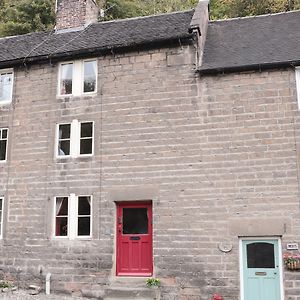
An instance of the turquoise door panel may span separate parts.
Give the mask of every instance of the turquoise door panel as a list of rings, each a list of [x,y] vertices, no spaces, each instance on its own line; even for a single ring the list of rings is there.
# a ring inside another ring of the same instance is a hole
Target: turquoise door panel
[[[244,300],[280,300],[280,286],[279,267],[278,244],[278,240],[242,240],[243,262],[243,266]]]

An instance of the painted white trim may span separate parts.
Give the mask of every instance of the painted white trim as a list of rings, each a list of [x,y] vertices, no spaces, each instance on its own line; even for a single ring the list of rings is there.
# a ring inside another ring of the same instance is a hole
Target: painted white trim
[[[9,128],[0,128],[0,141],[5,140],[7,141],[6,145],[5,160],[0,160],[0,163],[6,163],[7,161],[8,150],[9,134]],[[7,137],[8,138],[4,139],[1,138],[2,134],[2,130],[7,130]]]
[[[3,237],[3,222],[4,224],[3,219],[4,215],[3,210],[4,212],[4,205],[5,207],[4,202],[4,197],[0,197],[0,200],[2,200],[2,204],[0,212],[1,220],[0,224],[1,226],[0,235],[0,239],[4,238]]]
[[[12,73],[12,77],[11,90],[11,98],[8,100],[4,101],[0,101],[0,106],[4,106],[10,104],[12,101],[14,89],[14,69],[12,68],[8,68],[10,69],[1,69],[0,71],[0,75],[5,74]]]
[[[239,260],[240,278],[240,299],[243,300],[244,300],[244,278],[243,273],[244,275],[243,260],[243,240],[241,237],[239,240]]]
[[[300,110],[300,67],[296,67],[295,70],[296,86],[297,101],[298,107],[299,112]]]
[[[68,235],[70,240],[74,240],[76,238],[77,220],[76,216],[77,212],[76,210],[78,206],[78,200],[77,196],[73,193],[71,193],[69,197],[69,207],[68,205],[69,211],[69,218]]]
[[[80,96],[82,93],[81,94],[82,76],[82,61],[74,61],[73,77],[72,94],[75,96]]]
[[[279,265],[278,263],[279,271],[280,289],[281,296],[281,300],[285,299],[284,296],[284,289],[283,272],[282,249],[282,245],[281,238],[278,238],[278,255]]]
[[[70,143],[70,155],[72,158],[76,158],[78,155],[78,151],[79,145],[78,147],[79,141],[79,134],[78,129],[79,123],[77,119],[74,119],[71,123]]]
[[[283,286],[284,288],[283,281],[283,274],[282,255],[282,251],[281,238],[277,237],[270,237],[272,236],[263,237],[259,236],[261,237],[240,237],[239,240],[239,249],[240,279],[240,298],[241,300],[245,300],[244,295],[244,280],[243,253],[243,241],[252,240],[256,241],[263,240],[277,240],[278,244],[278,252],[277,250],[278,256],[279,279],[280,285],[280,296],[281,300],[284,300],[284,291]]]

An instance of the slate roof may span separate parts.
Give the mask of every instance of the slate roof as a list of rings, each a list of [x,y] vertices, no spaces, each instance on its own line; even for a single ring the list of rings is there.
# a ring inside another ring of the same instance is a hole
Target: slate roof
[[[281,66],[300,65],[300,11],[261,16],[240,18],[220,21],[213,21],[209,23],[203,59],[203,63],[199,71],[202,73],[213,73],[231,71],[270,68],[275,66]]]
[[[85,29],[80,31],[66,32],[62,33],[46,32],[34,33],[0,39],[0,66],[9,65],[24,62],[40,60],[52,57],[52,58],[63,57],[84,53],[99,52],[111,49],[117,49],[142,45],[146,45],[187,38],[191,38],[192,35],[188,32],[189,25],[195,10],[188,11],[136,18],[95,23],[90,25]]]

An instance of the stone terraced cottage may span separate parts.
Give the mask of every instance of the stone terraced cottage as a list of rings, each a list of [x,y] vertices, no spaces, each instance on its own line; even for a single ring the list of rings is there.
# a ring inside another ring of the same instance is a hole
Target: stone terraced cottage
[[[300,11],[219,21],[209,21],[208,2],[201,0],[195,10],[115,21],[97,22],[99,10],[93,0],[57,0],[57,28],[51,32],[34,33],[0,39],[0,279],[11,280],[21,286],[35,283],[44,287],[46,276],[51,274],[51,291],[109,299],[158,299],[207,300],[218,294],[227,300],[300,300],[300,263],[295,259],[285,266],[283,256],[298,256],[300,240],[300,68]],[[146,289],[145,282],[150,276],[162,280],[160,289]]]

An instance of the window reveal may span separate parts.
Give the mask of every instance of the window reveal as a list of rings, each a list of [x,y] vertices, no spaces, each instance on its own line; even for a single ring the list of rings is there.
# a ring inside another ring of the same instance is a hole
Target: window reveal
[[[0,129],[0,161],[4,161],[6,160],[7,150],[8,133],[8,129]]]

